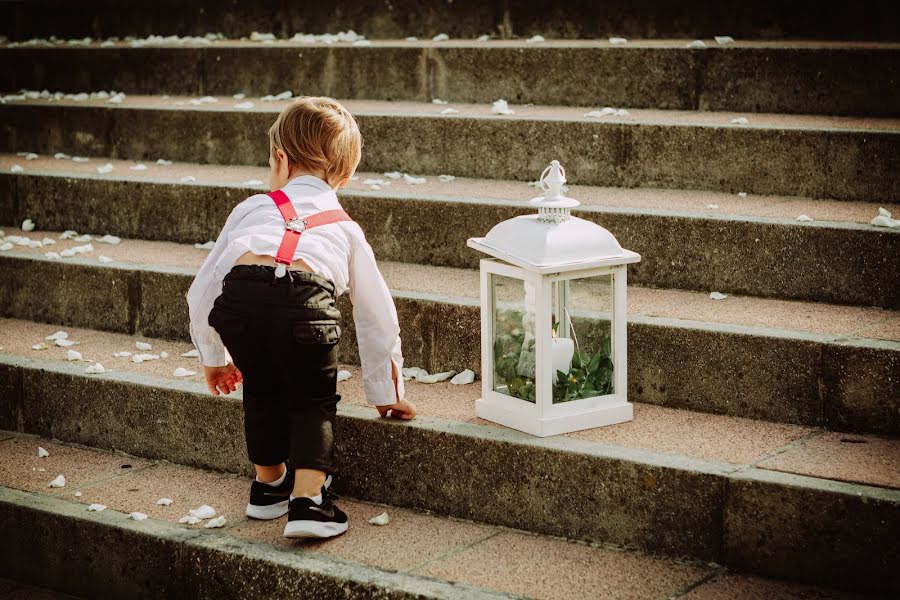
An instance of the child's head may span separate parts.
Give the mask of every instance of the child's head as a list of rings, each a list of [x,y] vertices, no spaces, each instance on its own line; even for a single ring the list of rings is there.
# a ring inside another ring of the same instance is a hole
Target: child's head
[[[344,185],[357,168],[361,157],[362,138],[356,121],[346,108],[333,99],[325,97],[300,97],[283,110],[269,130],[270,150],[270,187],[275,190],[282,187],[297,174],[309,173],[321,178],[334,188]]]

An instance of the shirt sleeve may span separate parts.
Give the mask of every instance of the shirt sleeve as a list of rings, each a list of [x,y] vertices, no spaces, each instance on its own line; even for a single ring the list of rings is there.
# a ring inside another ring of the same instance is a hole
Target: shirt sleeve
[[[400,336],[400,329],[395,305],[389,289],[378,268],[372,249],[359,230],[359,236],[352,236],[349,276],[349,293],[353,308],[353,314],[363,375],[363,383],[367,401],[374,406],[393,404],[405,398],[405,392],[402,373],[403,361]],[[397,374],[396,387],[393,378],[394,369]]]
[[[221,294],[224,275],[217,267],[228,246],[230,234],[243,217],[247,214],[247,200],[237,206],[229,216],[212,249],[200,269],[187,294],[190,322],[190,336],[195,347],[199,352],[201,364],[209,367],[224,366],[231,362],[231,357],[217,332],[208,323],[209,314],[217,297]]]

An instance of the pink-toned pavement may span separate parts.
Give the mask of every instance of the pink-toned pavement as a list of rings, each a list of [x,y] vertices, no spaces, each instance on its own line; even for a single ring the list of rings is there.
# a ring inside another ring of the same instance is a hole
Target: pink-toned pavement
[[[59,497],[86,506],[96,502],[121,513],[142,512],[153,518],[175,523],[191,509],[209,503],[227,522],[217,535],[256,539],[296,552],[313,552],[393,571],[433,577],[499,591],[548,599],[667,598],[690,592],[688,598],[706,599],[730,597],[848,599],[853,597],[817,588],[727,573],[721,567],[662,559],[633,552],[555,538],[343,498],[338,503],[347,512],[351,524],[348,533],[329,541],[297,542],[282,538],[283,520],[260,522],[244,517],[248,479],[150,461],[125,455],[59,444],[50,440],[0,432],[0,486]],[[50,489],[47,482],[59,471],[69,480],[65,488]],[[387,526],[370,526],[368,519],[386,511],[392,519]],[[37,447],[48,449],[49,457],[38,458]],[[162,497],[173,501],[164,507],[155,502]]]
[[[889,202],[857,202],[749,194],[745,196],[720,192],[645,188],[615,188],[578,185],[574,180],[567,193],[586,206],[615,209],[691,213],[712,217],[731,216],[770,218],[794,220],[802,213],[820,222],[844,222],[868,225],[882,207],[900,216],[900,204]],[[13,154],[0,154],[0,171],[9,173],[14,165],[22,166],[24,174],[34,174],[142,182],[181,183],[188,185],[234,185],[261,192],[267,191],[268,168],[234,165],[225,166],[188,163],[158,164],[154,161],[128,161],[96,157],[79,163],[42,154],[32,160]],[[410,174],[425,177],[425,184],[411,184],[387,177],[382,173],[359,172],[339,194],[363,194],[375,196],[421,198],[426,197],[464,199],[477,201],[492,200],[523,202],[539,194],[537,189],[523,182],[459,177],[443,183],[436,174]],[[97,168],[111,163],[113,170],[107,174],[98,173]],[[181,182],[185,177],[195,177],[195,182]],[[372,189],[373,184],[366,181],[377,181],[380,189]],[[146,170],[133,170],[140,163]]]
[[[805,332],[834,336],[900,341],[900,312],[873,307],[848,306],[732,295],[724,300],[711,300],[708,293],[635,287],[630,287],[628,294],[628,310],[630,316],[644,316]],[[390,288],[400,293],[414,292],[477,300],[479,289],[478,271],[405,263],[381,262],[379,266]],[[115,246],[92,241],[94,251],[77,259],[99,263],[100,255],[113,259],[112,266],[140,265],[178,267],[197,270],[209,252],[184,244],[135,240],[125,240]],[[27,233],[6,227],[6,236],[16,235],[35,240],[52,239],[55,244],[38,248],[16,247],[0,255],[27,255],[42,256],[47,252],[56,252],[83,244],[69,240],[61,240],[58,232],[34,231]],[[596,294],[585,295],[583,299],[576,292],[575,307],[591,310],[602,309],[595,302]],[[105,232],[91,232],[101,235]]]
[[[636,402],[634,420],[624,424],[572,433],[564,437],[595,443],[730,463],[737,469],[751,465],[759,468],[882,487],[900,489],[900,440],[864,435],[828,433],[816,428],[689,411]],[[16,320],[2,319],[0,325],[0,358],[4,355],[87,366],[97,360],[114,373],[133,373],[153,376],[172,381],[179,380],[191,382],[200,393],[205,393],[201,368],[196,359],[182,358],[180,354],[191,349],[190,344]],[[408,398],[416,404],[420,415],[462,422],[494,426],[475,416],[474,402],[480,395],[480,380],[471,385],[424,384],[411,381],[407,384]],[[344,405],[366,406],[359,367],[344,366],[352,374],[350,379],[337,385]],[[73,363],[66,360],[67,349],[54,347],[35,352],[31,347],[62,328],[85,360]],[[111,354],[125,350],[136,352],[136,341],[151,343],[153,353],[167,352],[169,357],[135,364],[128,358],[116,358]],[[177,367],[194,370],[198,374],[185,378],[176,378],[173,374]],[[91,375],[100,379],[108,375]]]

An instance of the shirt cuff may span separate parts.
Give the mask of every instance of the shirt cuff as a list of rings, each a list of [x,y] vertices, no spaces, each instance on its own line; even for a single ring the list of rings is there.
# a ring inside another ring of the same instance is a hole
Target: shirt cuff
[[[401,368],[397,368],[398,376],[396,387],[392,377],[385,378],[364,380],[364,388],[367,401],[371,406],[385,406],[394,404],[405,398],[405,387]]]
[[[214,344],[201,344],[197,345],[200,356],[200,361],[203,366],[212,367],[222,367],[232,362],[232,359],[224,345]]]

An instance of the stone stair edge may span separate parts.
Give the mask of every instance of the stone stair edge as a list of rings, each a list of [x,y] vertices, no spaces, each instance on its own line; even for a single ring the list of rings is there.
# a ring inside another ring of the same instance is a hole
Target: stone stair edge
[[[539,139],[558,140],[544,149],[589,185],[707,190],[861,200],[890,199],[900,196],[900,184],[892,169],[900,132],[858,129],[799,129],[745,125],[662,126],[649,124],[536,119],[422,115],[412,118],[373,114],[357,114],[364,137],[368,140],[360,170],[382,172],[403,168],[410,172],[441,172],[458,176],[516,180],[540,172],[547,163],[524,140]],[[225,164],[262,165],[268,149],[262,132],[269,126],[273,112],[186,110],[129,107],[127,101],[117,107],[14,103],[0,104],[0,112],[12,125],[0,134],[0,145],[4,151],[53,152],[152,159],[164,156],[172,160]],[[140,122],[143,127],[183,130],[216,130],[212,139],[172,138],[136,139],[127,134]],[[454,136],[460,144],[436,150],[435,143]],[[507,144],[509,137],[520,140],[521,147]],[[753,156],[766,156],[762,166]],[[78,136],[69,130],[77,122]],[[822,155],[833,157],[823,166]],[[52,140],[43,132],[54,131]],[[769,176],[759,176],[764,167]]]
[[[220,166],[197,163],[181,163],[178,170],[187,169],[202,174],[194,181],[186,182],[179,176],[161,174],[152,177],[120,172],[104,175],[87,172],[34,168],[20,157],[7,153],[0,153],[0,163],[4,160],[25,163],[27,170],[21,173],[0,172],[0,188],[16,189],[14,182],[20,178],[37,178],[51,181],[63,179],[68,186],[75,182],[100,185],[107,184],[157,186],[184,189],[197,189],[238,191],[248,197],[268,192],[266,187],[249,185],[245,182],[218,181]],[[690,210],[670,208],[635,207],[589,202],[583,202],[572,213],[641,217],[645,216],[739,224],[748,223],[819,229],[836,229],[875,232],[900,235],[900,229],[873,226],[869,223],[848,220],[818,219],[808,222],[799,222],[796,217],[744,214],[737,212],[717,213],[708,207],[704,210]],[[414,184],[406,187],[383,187],[379,190],[369,190],[346,187],[337,192],[338,197],[358,200],[423,202],[492,207],[515,208],[524,215],[533,211],[526,203],[529,195],[541,195],[537,187],[529,191],[523,187],[520,199],[492,196],[489,190],[485,194],[420,192]],[[573,184],[579,190],[571,193],[578,199],[582,192],[602,194],[603,190],[612,189],[658,195],[670,192],[690,193],[695,191],[707,195],[712,199],[731,199],[735,194],[700,190],[674,190],[666,188],[611,188]],[[143,161],[102,157],[91,157],[96,164],[109,164],[120,167]],[[815,203],[823,200],[793,196],[770,196],[775,201],[805,201]],[[384,173],[368,172],[357,173],[357,179],[384,179]],[[471,183],[489,184],[497,180],[483,179],[469,179]],[[7,219],[6,226],[17,226],[21,222],[12,222],[4,211],[0,216]],[[421,172],[418,176],[434,180],[438,175]],[[892,202],[869,202],[872,206],[879,204],[894,207]],[[499,183],[523,185],[523,182],[503,180]],[[839,200],[824,200],[824,202],[843,202]],[[20,216],[21,208],[15,215],[16,219]]]
[[[759,337],[770,337],[785,340],[889,351],[900,351],[900,341],[842,333],[829,333],[741,323],[711,321],[634,313],[629,313],[629,323],[658,327],[705,331]],[[64,269],[71,265],[73,271],[83,268],[119,273],[126,277],[131,273],[146,273],[152,276],[173,276],[187,283],[196,275],[197,267],[159,264],[144,262],[115,261],[108,264],[98,263],[92,258],[72,257],[61,262],[38,254],[18,253],[14,250],[0,255],[0,265],[4,260],[17,261],[34,261],[42,264],[60,266]],[[407,289],[402,286],[390,286],[391,295],[396,299],[474,308],[480,307],[479,298],[473,297]],[[396,263],[412,269],[431,266],[412,263]],[[478,271],[473,269],[446,267],[436,267],[449,271]],[[882,309],[888,314],[895,316],[900,315],[900,309]],[[766,302],[767,298],[753,297],[756,301]],[[794,301],[805,304],[818,304],[814,302]],[[651,290],[668,291],[650,287]],[[688,290],[667,290],[678,292]],[[583,314],[594,314],[589,311]],[[632,285],[628,287],[644,287]]]
[[[754,469],[716,474],[689,473],[640,463],[619,467],[618,460],[593,456],[579,460],[576,454],[541,449],[545,441],[530,442],[511,455],[509,435],[487,444],[464,433],[442,431],[423,422],[414,427],[380,423],[380,419],[339,416],[343,453],[393,452],[405,455],[433,446],[427,453],[466,452],[465,447],[488,460],[513,461],[525,479],[539,481],[541,469],[573,473],[605,464],[604,488],[591,490],[573,479],[564,502],[573,509],[588,500],[591,507],[605,506],[603,523],[628,516],[627,534],[607,531],[601,523],[570,525],[505,513],[513,508],[459,506],[459,497],[443,498],[443,482],[435,490],[416,473],[419,489],[410,497],[408,483],[384,481],[392,475],[372,472],[375,463],[355,457],[341,467],[348,493],[361,498],[552,535],[617,544],[664,555],[712,560],[766,574],[825,584],[874,588],[894,586],[883,563],[891,559],[880,553],[892,535],[889,527],[875,542],[871,535],[876,523],[890,522],[900,508],[900,490],[871,490],[851,484],[821,485],[817,478],[779,474],[773,478]],[[81,416],[91,421],[94,410],[72,395],[80,376],[32,366],[29,374],[51,396],[61,396],[53,389],[68,388],[68,399],[42,397],[38,410],[44,422],[26,432],[89,445],[116,448],[132,454],[147,455],[134,447],[133,434],[123,422],[110,429],[98,423],[102,443],[94,431],[62,432],[60,427],[47,427],[49,422],[62,423],[67,403],[79,403]],[[119,385],[113,393],[126,405],[140,403],[142,415],[151,416],[160,410],[192,413],[199,408],[189,394],[179,393],[169,402],[142,392],[133,385]],[[173,462],[233,472],[235,461],[226,456],[240,450],[231,442],[225,445],[206,435],[201,445],[214,445],[212,463]],[[627,489],[651,475],[657,491],[649,496],[626,494],[626,506],[606,505],[622,485]],[[812,533],[840,522],[841,548],[809,537]],[[792,561],[799,548],[815,557],[818,566],[794,571]],[[556,502],[560,487],[552,482],[540,482],[534,491],[547,501]],[[179,453],[193,457],[206,454],[194,444],[190,450],[173,448],[174,440],[163,441],[170,460]],[[673,511],[683,493],[695,499],[688,515],[686,506]],[[785,539],[771,539],[782,521],[791,523]],[[229,431],[239,426],[230,414],[217,416]],[[797,502],[816,504],[817,512],[796,511]],[[637,524],[649,519],[656,523],[651,536]],[[763,548],[746,541],[764,535],[770,540]],[[240,411],[237,402],[220,406],[219,413]],[[420,472],[437,456],[419,458]],[[840,576],[829,574],[828,567],[840,563]],[[763,506],[764,526],[755,526]],[[502,505],[512,498],[493,496]],[[844,557],[848,551],[856,558],[851,562]],[[598,492],[607,499],[599,500],[593,494]],[[665,522],[655,520],[666,513]]]
[[[46,584],[46,570],[52,567],[70,576],[59,582],[59,571],[55,571],[55,584],[68,586],[63,591],[119,597],[152,591],[162,597],[191,596],[211,598],[218,594],[271,593],[296,593],[312,584],[344,598],[369,598],[383,594],[398,598],[478,598],[511,599],[517,596],[411,574],[393,572],[312,552],[287,552],[265,542],[245,539],[222,533],[192,530],[158,519],[134,522],[123,513],[110,509],[93,513],[84,511],[83,505],[62,499],[8,488],[0,488],[0,523],[10,523],[5,532],[9,540],[29,540],[13,544],[18,552],[11,552],[8,545],[2,551],[5,575],[21,576],[27,573],[32,583]],[[32,536],[17,535],[23,522],[32,522]],[[251,568],[256,576],[250,581],[238,574]],[[160,577],[159,565],[167,563],[168,577]],[[92,553],[101,553],[106,559],[98,562],[92,559]],[[48,520],[54,523],[53,530],[37,524]],[[59,538],[72,540],[72,546],[59,545]],[[109,563],[121,565],[122,569],[109,568]],[[205,566],[201,571],[195,568],[200,561]],[[141,554],[141,560],[134,560],[137,551]],[[68,546],[64,557],[58,552]],[[94,552],[84,552],[85,546]]]
[[[634,108],[626,117],[610,116],[605,119],[587,117],[585,111],[597,110],[599,106],[589,104],[573,106],[508,102],[510,108],[519,109],[512,115],[493,114],[490,102],[464,102],[448,101],[447,106],[461,108],[460,114],[440,114],[442,105],[429,101],[338,98],[358,119],[385,118],[441,122],[476,121],[523,123],[591,124],[599,129],[614,127],[636,128],[651,127],[674,129],[758,132],[793,132],[802,133],[863,134],[875,137],[895,137],[900,135],[900,117],[852,116],[793,113],[755,113],[744,123],[731,123],[730,119],[745,116],[749,111],[678,109]],[[227,115],[276,116],[291,100],[262,101],[252,96],[239,100],[233,98],[231,94],[209,95],[218,102],[189,103],[201,94],[126,94],[122,103],[110,104],[104,99],[71,100],[15,99],[0,103],[0,110],[17,108],[102,110],[112,112],[180,113],[202,115]],[[233,105],[249,100],[254,106],[247,108],[237,108]]]
[[[536,33],[569,37],[591,37],[621,35],[630,37],[705,36],[729,34],[739,38],[767,37],[845,39],[897,39],[897,33],[890,2],[868,3],[864,15],[850,7],[839,7],[812,20],[808,16],[818,5],[807,1],[787,11],[775,2],[722,3],[699,15],[686,7],[674,9],[669,2],[645,2],[635,5],[600,5],[583,1],[568,5],[568,12],[555,4],[458,1],[451,5],[432,4],[425,9],[411,0],[399,0],[392,3],[392,11],[382,15],[382,4],[377,2],[338,3],[335,10],[320,15],[314,2],[293,3],[290,10],[283,3],[271,1],[252,4],[223,5],[206,1],[173,24],[171,14],[175,3],[163,2],[154,7],[139,6],[129,13],[97,10],[109,6],[103,2],[77,6],[76,10],[65,3],[43,2],[9,7],[6,34],[21,38],[52,34],[75,37],[87,35],[205,34],[214,31],[223,31],[231,37],[249,35],[254,30],[288,36],[296,32],[333,32],[351,28],[373,37],[414,35],[428,37],[442,33],[455,37],[491,34],[499,37],[528,36]],[[40,19],[48,8],[60,12],[59,19]]]
[[[900,422],[890,405],[896,394],[897,342],[820,337],[722,325],[677,323],[664,319],[639,319],[629,324],[629,391],[637,401],[789,423],[808,424],[852,431],[899,432]],[[175,340],[187,340],[187,313],[183,298],[193,276],[185,270],[140,271],[97,264],[64,264],[44,258],[21,258],[0,255],[0,270],[11,284],[5,288],[2,316]],[[465,324],[479,319],[477,301],[451,302],[446,298],[419,297],[415,294],[395,294],[407,360],[431,371],[468,368],[480,372],[480,330]],[[344,314],[341,356],[348,363],[358,362],[351,312],[345,298],[338,302]],[[718,375],[713,379],[697,376],[705,367]],[[58,297],[77,298],[62,310]],[[722,397],[721,389],[734,389],[733,397]],[[110,297],[108,289],[123,290]]]
[[[889,73],[900,69],[894,48],[861,48],[753,47],[730,45],[691,51],[683,41],[670,47],[615,45],[583,47],[555,42],[507,44],[400,42],[390,46],[377,41],[366,46],[270,44],[135,48],[62,47],[0,48],[0,68],[6,72],[12,89],[114,89],[130,93],[234,94],[237,80],[243,93],[278,94],[271,88],[285,79],[304,94],[380,99],[430,100],[430,96],[457,101],[492,102],[501,96],[518,103],[578,105],[599,102],[612,106],[745,111],[752,113],[805,113],[839,115],[900,116],[896,104],[900,94]],[[254,53],[268,62],[275,77],[249,67]],[[33,62],[54,66],[41,71],[22,66]],[[195,77],[173,77],[174,71],[193,72]],[[332,72],[347,73],[346,78],[334,79]],[[481,75],[488,70],[494,75],[486,81]]]

